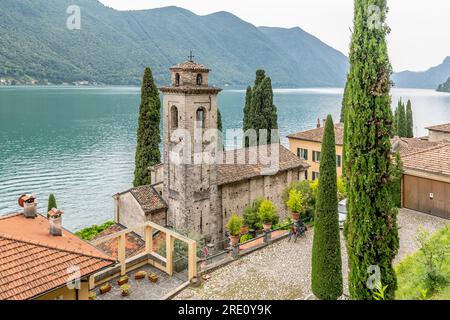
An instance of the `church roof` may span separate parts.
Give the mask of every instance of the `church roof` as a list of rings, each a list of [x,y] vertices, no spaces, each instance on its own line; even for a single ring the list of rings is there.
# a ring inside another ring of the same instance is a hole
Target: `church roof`
[[[257,164],[222,164],[218,165],[218,185],[224,185],[266,175],[264,171],[265,166],[261,162],[260,158]],[[281,172],[294,169],[305,169],[309,167],[309,165],[283,146],[279,144],[279,163],[278,172]],[[246,162],[248,163],[249,155],[253,151],[259,151],[255,148],[262,148],[261,147],[254,147],[242,149],[226,151],[224,154],[226,159],[234,158],[233,163],[238,163],[237,159],[240,159],[245,156]],[[271,157],[271,145],[268,145],[267,157]]]
[[[209,69],[203,65],[195,62],[193,60],[189,60],[182,63],[176,65],[171,68],[170,69],[170,70],[175,71],[179,70],[188,71],[193,71],[208,72],[211,70]]]
[[[159,193],[155,190],[153,186],[149,185],[144,185],[146,186],[141,186],[133,188],[121,193],[124,194],[130,192],[137,201],[145,213],[148,214],[158,210],[167,209],[167,205]]]

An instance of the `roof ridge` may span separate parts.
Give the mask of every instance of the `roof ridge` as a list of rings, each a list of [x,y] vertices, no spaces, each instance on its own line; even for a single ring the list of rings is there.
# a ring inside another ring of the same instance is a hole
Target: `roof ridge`
[[[403,158],[407,158],[411,156],[423,153],[437,149],[440,149],[447,146],[450,146],[450,143],[448,142],[444,143],[446,142],[438,144],[438,145],[427,148],[414,152],[408,154],[403,156]]]
[[[35,240],[22,238],[23,237],[14,236],[3,233],[0,232],[0,238],[4,238],[6,239],[20,242],[33,245],[60,251],[68,253],[76,254],[76,255],[88,257],[107,261],[111,261],[115,262],[116,261],[111,258],[104,258],[109,256],[103,253],[105,257],[96,256],[80,252],[75,250],[71,250],[65,247],[54,245],[56,246],[48,245],[50,244],[45,244]],[[98,250],[97,248],[88,243],[93,249]]]

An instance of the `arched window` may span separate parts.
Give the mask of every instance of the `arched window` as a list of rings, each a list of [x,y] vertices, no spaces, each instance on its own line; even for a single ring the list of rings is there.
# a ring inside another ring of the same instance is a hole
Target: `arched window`
[[[173,129],[177,129],[178,127],[178,110],[176,106],[172,106],[171,109],[171,128]]]
[[[175,86],[179,86],[180,84],[180,77],[179,73],[176,73],[175,76]]]
[[[203,84],[203,78],[202,74],[197,74],[197,78],[196,82],[198,86],[199,84],[199,86]]]
[[[196,117],[197,128],[205,128],[205,111],[203,107],[200,107],[198,110],[197,108]]]

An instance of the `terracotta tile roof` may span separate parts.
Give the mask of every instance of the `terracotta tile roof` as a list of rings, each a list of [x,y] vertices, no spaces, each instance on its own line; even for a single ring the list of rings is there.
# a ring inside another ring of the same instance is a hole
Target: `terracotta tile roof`
[[[206,67],[203,65],[190,60],[189,60],[182,63],[176,65],[170,68],[170,70],[176,71],[177,70],[199,71],[209,72],[210,70]]]
[[[126,258],[132,257],[144,251],[145,247],[145,242],[137,233],[131,232],[126,235]],[[115,259],[117,259],[118,247],[118,239],[113,239],[106,242],[96,245],[97,248],[106,253]],[[115,224],[98,234],[93,240],[102,238],[102,237],[119,232],[126,229],[123,225]]]
[[[308,141],[317,142],[321,143],[322,141],[324,127],[322,125],[322,127],[300,132],[294,134],[288,135],[288,138]],[[341,123],[337,123],[336,125],[335,123],[335,136],[336,144],[339,145],[343,145],[344,126],[345,125]]]
[[[445,132],[450,133],[450,123],[446,123],[448,124],[443,124],[434,126],[426,127],[426,129],[433,131]]]
[[[265,167],[261,164],[257,163],[257,164],[222,164],[218,165],[218,184],[223,185],[240,181],[264,175],[263,168]],[[304,169],[308,167],[306,163],[283,146],[279,145],[279,171],[285,171],[291,169]],[[248,163],[249,155],[251,151],[255,151],[255,147],[228,151],[225,152],[226,159],[233,158],[234,155],[234,163],[237,163],[237,158],[245,157],[247,163]],[[271,148],[269,145],[268,152],[268,156],[271,157]]]
[[[50,236],[48,220],[40,215],[33,219],[26,219],[21,213],[0,217],[0,300],[20,300],[29,299],[64,285],[68,279],[67,269],[72,266],[80,267],[81,278],[115,263],[113,259],[98,250],[94,247],[80,239],[68,231],[64,229],[61,237]]]
[[[145,242],[136,232],[131,232],[126,235],[126,257],[129,258],[144,252],[145,248]],[[112,257],[116,259],[118,251],[118,239],[115,239],[102,243],[95,246]],[[119,232],[126,229],[126,227],[119,224],[115,224],[97,235],[93,240],[100,239],[105,236]],[[153,249],[156,253],[165,239],[165,233],[159,233],[153,236]]]
[[[417,152],[422,150],[431,148],[443,144],[440,142],[431,142],[425,139],[421,138],[404,138],[396,137],[392,139],[392,150],[395,152],[399,152],[402,157],[409,154]]]
[[[159,193],[155,190],[153,186],[149,185],[145,185],[147,186],[142,186],[130,189],[129,191],[134,197],[143,209],[145,213],[151,213],[158,210],[167,209],[167,205]]]
[[[435,174],[442,175],[450,176],[450,144],[447,143],[413,153],[407,155],[402,157],[403,164],[405,169],[409,169],[421,171]]]

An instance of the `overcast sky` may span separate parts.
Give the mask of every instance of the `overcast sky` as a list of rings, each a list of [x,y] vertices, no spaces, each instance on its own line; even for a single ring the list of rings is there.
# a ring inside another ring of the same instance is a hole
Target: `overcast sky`
[[[130,10],[155,8],[173,5],[185,8],[197,14],[203,15],[219,11],[228,11],[257,26],[300,27],[319,38],[326,43],[348,55],[348,49],[353,16],[353,0],[186,0],[99,0],[104,4],[119,10]],[[395,71],[410,70],[424,70],[441,63],[446,56],[450,56],[450,0],[387,0],[390,9],[388,23],[392,30],[388,39],[391,61]]]

